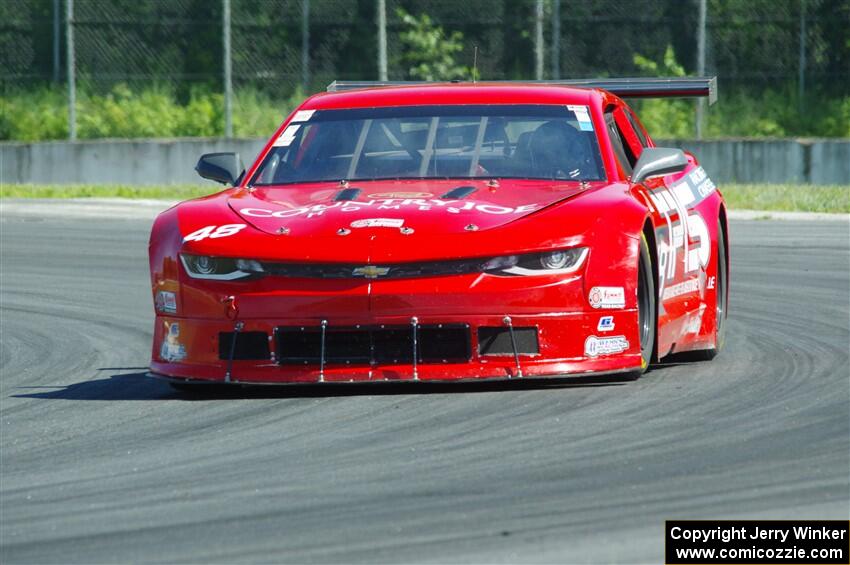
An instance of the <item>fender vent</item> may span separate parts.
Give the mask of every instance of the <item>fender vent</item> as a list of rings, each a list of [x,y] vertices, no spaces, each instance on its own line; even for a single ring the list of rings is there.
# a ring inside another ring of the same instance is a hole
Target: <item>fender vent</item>
[[[503,326],[478,328],[479,355],[513,355],[513,351],[509,329]],[[514,335],[518,354],[539,354],[538,331],[536,327],[514,327]]]

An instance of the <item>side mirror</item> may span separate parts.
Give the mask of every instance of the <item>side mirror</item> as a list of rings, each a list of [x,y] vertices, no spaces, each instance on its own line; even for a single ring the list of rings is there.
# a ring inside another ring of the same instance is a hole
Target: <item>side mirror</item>
[[[203,178],[215,181],[224,184],[234,185],[238,183],[245,171],[238,153],[226,152],[221,153],[210,153],[202,155],[195,168],[199,175]]]
[[[688,162],[687,158],[682,150],[673,148],[664,148],[657,147],[653,148],[645,148],[642,152],[640,157],[635,165],[631,178],[631,182],[635,184],[641,183],[649,177],[665,175],[682,171],[687,167]]]

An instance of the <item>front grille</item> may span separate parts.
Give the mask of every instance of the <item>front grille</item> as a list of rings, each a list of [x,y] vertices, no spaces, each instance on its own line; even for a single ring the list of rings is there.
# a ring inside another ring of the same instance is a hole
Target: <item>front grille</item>
[[[357,327],[327,327],[325,341],[325,364],[411,364],[413,359],[413,331],[411,326],[361,326]],[[467,324],[442,324],[438,325],[419,325],[417,332],[417,363],[445,363],[468,362],[471,357],[470,330]],[[319,364],[321,356],[321,328],[312,327],[279,327],[275,329],[278,362],[282,364]]]
[[[489,259],[480,259],[471,259],[375,265],[351,264],[318,264],[296,263],[262,262],[262,266],[265,272],[271,275],[287,277],[337,279],[365,278],[392,279],[454,275],[485,272],[485,265]]]
[[[479,355],[503,355],[514,354],[509,328],[502,326],[486,327],[482,326],[478,328]],[[515,327],[513,331],[516,348],[518,354],[539,354],[538,331],[536,327]]]

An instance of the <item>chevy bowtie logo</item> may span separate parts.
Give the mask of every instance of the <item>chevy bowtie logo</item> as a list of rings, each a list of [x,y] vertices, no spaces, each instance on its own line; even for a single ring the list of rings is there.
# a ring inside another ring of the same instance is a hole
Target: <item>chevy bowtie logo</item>
[[[371,279],[375,279],[381,276],[388,274],[390,269],[386,267],[379,267],[372,265],[361,267],[355,268],[352,272],[353,276],[362,276]]]

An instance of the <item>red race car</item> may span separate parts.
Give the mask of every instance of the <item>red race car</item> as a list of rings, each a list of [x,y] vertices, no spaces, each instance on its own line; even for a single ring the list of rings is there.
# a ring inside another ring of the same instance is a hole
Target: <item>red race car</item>
[[[725,203],[712,181],[693,156],[677,149],[657,147],[622,97],[715,96],[714,78],[617,79],[539,83],[453,83],[449,84],[333,83],[326,92],[310,97],[282,124],[246,173],[236,153],[204,154],[196,168],[201,176],[233,186],[216,194],[182,203],[160,214],[152,228],[149,246],[151,281],[156,313],[151,372],[182,388],[199,383],[277,384],[284,383],[482,380],[610,374],[637,377],[654,361],[675,352],[710,358],[723,347],[729,275]]]

